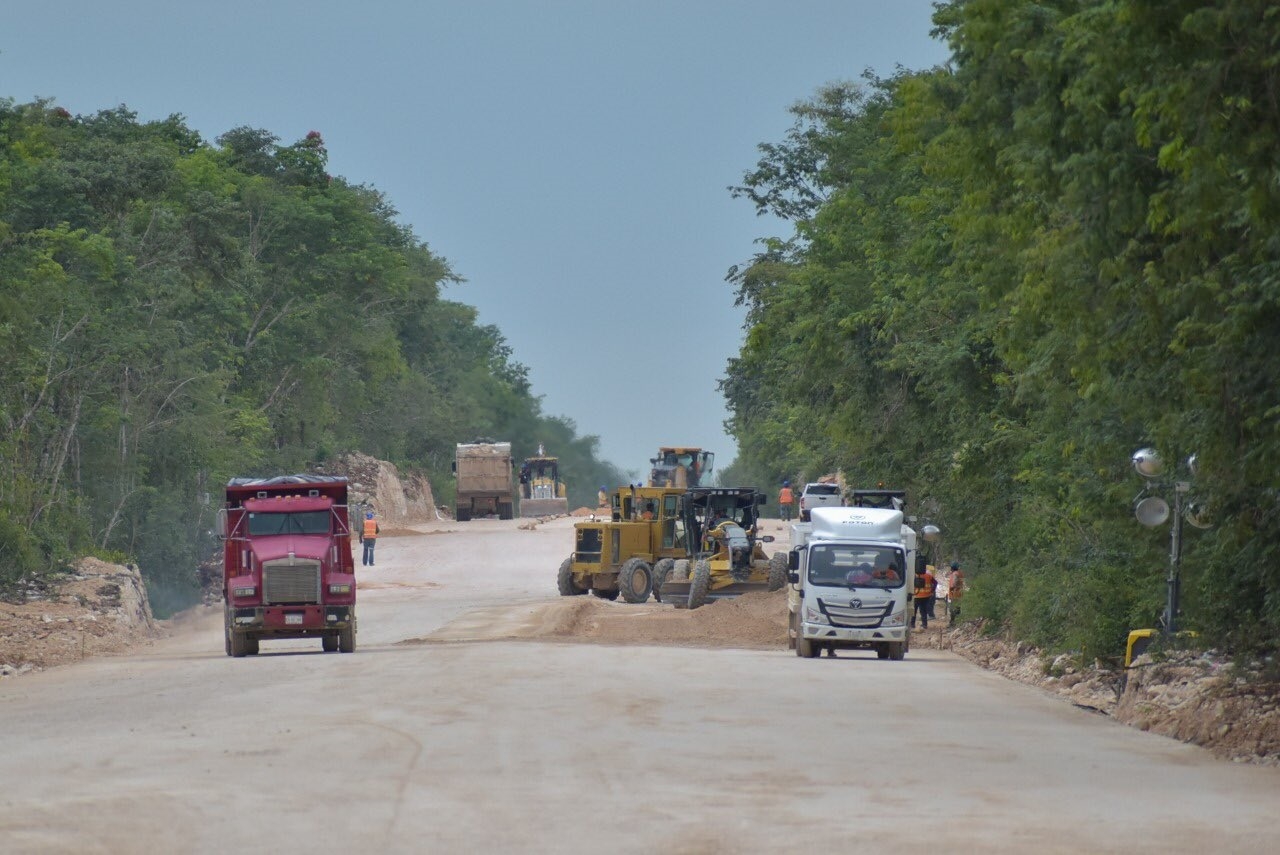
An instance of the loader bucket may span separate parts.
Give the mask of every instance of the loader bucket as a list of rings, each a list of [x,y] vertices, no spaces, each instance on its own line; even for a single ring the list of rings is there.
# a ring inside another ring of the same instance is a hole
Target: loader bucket
[[[541,499],[521,499],[520,504],[520,517],[527,518],[568,514],[568,500],[564,498],[543,498]]]

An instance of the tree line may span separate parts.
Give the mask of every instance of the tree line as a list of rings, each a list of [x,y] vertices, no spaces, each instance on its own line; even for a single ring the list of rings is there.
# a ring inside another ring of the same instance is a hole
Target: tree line
[[[517,455],[533,454],[539,442],[561,458],[572,501],[589,504],[599,483],[620,484],[623,474],[597,457],[598,438],[578,435],[572,420],[544,414],[527,374],[496,327],[479,324],[475,309],[442,295],[464,281],[403,223],[383,193],[327,174],[327,150],[319,132],[285,146],[269,131],[239,126],[206,143],[178,114],[161,121],[141,121],[124,106],[77,117],[48,100],[22,104],[0,99],[0,365],[0,591],[40,581],[84,553],[138,562],[161,614],[195,601],[195,567],[214,547],[211,531],[223,484],[232,476],[289,473],[351,449],[429,472],[443,502],[451,499],[454,444],[485,435],[512,440]]]
[[[1206,641],[1239,652],[1274,650],[1280,637],[1280,200],[1276,153],[1280,138],[1280,16],[1264,0],[958,0],[938,5],[933,22],[952,53],[945,67],[829,85],[792,109],[795,124],[782,140],[760,146],[761,159],[730,192],[788,223],[786,234],[764,238],[756,256],[728,276],[747,312],[746,339],[721,382],[741,456],[726,478],[763,483],[843,469],[855,487],[883,483],[909,490],[912,511],[944,529],[944,555],[963,559],[974,585],[965,610],[1051,648],[1115,655],[1130,628],[1158,625],[1171,558],[1170,523],[1146,529],[1133,519],[1132,504],[1144,489],[1173,503],[1177,480],[1209,529],[1185,526],[1181,551],[1182,623]],[[1147,486],[1130,468],[1130,454],[1143,445],[1156,448],[1167,465],[1163,481]]]

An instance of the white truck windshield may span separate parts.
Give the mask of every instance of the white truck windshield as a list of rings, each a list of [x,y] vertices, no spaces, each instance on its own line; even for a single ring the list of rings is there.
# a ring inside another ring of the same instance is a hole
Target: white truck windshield
[[[904,584],[904,555],[900,549],[889,546],[837,544],[815,544],[810,547],[808,558],[808,584],[822,586],[897,588]]]

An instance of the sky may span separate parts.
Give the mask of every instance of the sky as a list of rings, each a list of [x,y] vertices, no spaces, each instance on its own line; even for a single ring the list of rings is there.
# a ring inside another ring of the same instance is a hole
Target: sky
[[[545,414],[569,417],[581,434],[599,436],[601,457],[638,476],[660,445],[694,445],[715,451],[721,468],[737,454],[717,384],[743,341],[743,315],[725,273],[757,252],[756,240],[789,230],[727,191],[759,162],[759,144],[782,141],[793,120],[787,109],[829,83],[943,64],[948,50],[930,35],[932,0],[541,0],[264,0],[191,4],[162,0],[3,0],[0,4],[0,95],[20,103],[47,97],[77,115],[126,105],[144,122],[179,114],[208,141],[239,125],[268,130],[289,145],[317,129],[328,147],[330,173],[383,192],[405,224],[465,281],[446,289],[446,298],[477,307],[480,323],[496,325],[529,375]]]

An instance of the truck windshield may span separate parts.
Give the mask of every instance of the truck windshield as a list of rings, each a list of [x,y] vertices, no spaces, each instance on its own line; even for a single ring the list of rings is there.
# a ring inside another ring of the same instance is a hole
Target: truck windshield
[[[330,511],[318,511],[283,513],[249,513],[249,534],[253,536],[288,534],[330,534]]]
[[[904,584],[904,556],[901,549],[889,546],[836,544],[815,544],[810,548],[808,562],[808,583],[812,585],[899,588]]]

